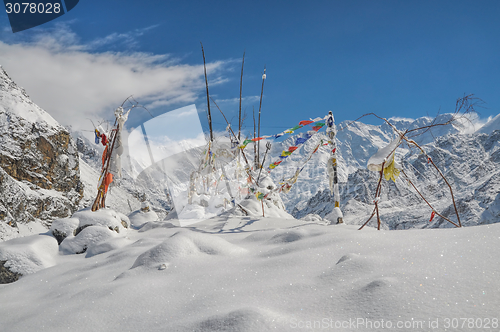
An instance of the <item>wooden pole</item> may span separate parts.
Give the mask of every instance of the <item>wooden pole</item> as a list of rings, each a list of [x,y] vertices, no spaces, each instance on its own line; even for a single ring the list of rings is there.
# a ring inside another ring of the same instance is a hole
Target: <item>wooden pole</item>
[[[262,83],[261,92],[259,109],[258,120],[258,137],[260,137],[261,111],[262,102],[263,94],[264,84],[266,77],[266,67],[264,67],[264,72],[262,76]],[[257,152],[257,163],[259,166],[260,168],[260,141],[258,141]]]
[[[92,211],[96,211],[105,206],[105,200],[106,196],[105,187],[105,183],[107,176],[109,172],[109,168],[111,155],[115,144],[117,133],[119,129],[119,123],[116,129],[112,131],[112,141],[111,150],[107,152],[105,160],[106,165],[104,169],[104,173],[101,173],[101,183],[98,189],[97,196],[92,206]]]
[[[208,83],[206,67],[205,57],[203,45],[200,41],[202,51],[204,66],[204,70],[206,86],[207,101],[208,117],[209,126],[210,136],[210,141],[213,141],[213,136],[212,123],[210,105],[210,101],[209,94]]]
[[[241,112],[242,108],[242,85],[243,73],[244,65],[245,51],[244,51],[243,55],[241,71],[240,84],[240,90],[239,109],[239,113],[238,140],[239,142],[241,139],[241,134],[242,120],[242,116]]]
[[[257,145],[254,141],[254,168],[257,169],[258,165],[258,158]],[[253,113],[254,129],[254,133],[253,137],[255,140],[256,136],[256,128],[255,115],[255,111],[253,107]]]

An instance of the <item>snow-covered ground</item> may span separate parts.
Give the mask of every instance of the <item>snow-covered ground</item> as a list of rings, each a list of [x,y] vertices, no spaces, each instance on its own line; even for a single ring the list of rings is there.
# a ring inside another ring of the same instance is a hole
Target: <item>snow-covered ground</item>
[[[57,240],[46,233],[0,243],[0,260],[18,260],[18,270],[28,273],[14,283],[0,285],[0,331],[294,331],[298,330],[381,331],[390,326],[396,331],[470,331],[472,326],[489,326],[489,331],[498,331],[500,304],[500,268],[497,255],[500,248],[500,224],[486,225],[456,229],[433,229],[378,231],[368,227],[360,231],[354,226],[346,225],[326,226],[318,222],[291,219],[221,216],[184,228],[176,226],[176,221],[147,223],[141,229],[121,228],[119,233],[109,230],[109,235],[91,243],[85,254],[65,254],[57,248]],[[68,239],[74,242],[80,235]],[[42,254],[37,248],[46,248]]]

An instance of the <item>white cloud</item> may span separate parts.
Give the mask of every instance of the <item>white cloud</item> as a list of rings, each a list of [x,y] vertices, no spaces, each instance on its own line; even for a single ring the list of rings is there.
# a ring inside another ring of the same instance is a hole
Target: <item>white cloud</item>
[[[78,37],[65,25],[58,29],[38,33],[31,40],[14,43],[0,42],[0,63],[17,84],[25,88],[33,101],[48,112],[63,125],[71,125],[76,129],[89,129],[89,122],[86,118],[111,118],[113,109],[120,105],[124,99],[130,95],[134,95],[135,99],[150,109],[161,106],[194,104],[204,91],[203,65],[192,65],[180,64],[166,54],[149,54],[138,52],[92,52],[92,48],[119,40],[130,41],[152,27],[121,35],[113,34],[98,40],[85,44],[80,43]],[[227,81],[221,75],[221,71],[228,62],[218,61],[207,64],[207,71],[210,75],[210,84],[214,85]]]
[[[457,119],[458,124],[460,127],[460,131],[464,134],[469,134],[473,133],[479,129],[485,124],[491,120],[492,118],[491,116],[486,119],[482,118],[481,119],[477,113],[469,113]]]

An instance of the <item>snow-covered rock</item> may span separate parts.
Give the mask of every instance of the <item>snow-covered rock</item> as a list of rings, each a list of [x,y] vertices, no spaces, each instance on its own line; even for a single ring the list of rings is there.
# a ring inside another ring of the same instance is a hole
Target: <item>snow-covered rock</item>
[[[60,244],[60,251],[65,254],[77,254],[86,253],[86,257],[89,257],[119,248],[130,243],[130,241],[125,239],[126,231],[130,226],[130,221],[127,216],[113,210],[105,208],[94,212],[89,209],[80,210],[74,214],[71,218],[61,219],[54,222],[51,229],[52,235],[56,237],[56,232],[59,234],[63,233],[65,236]]]
[[[50,229],[50,233],[55,237],[59,245],[67,237],[74,234],[80,223],[79,218],[61,218],[63,219],[58,219],[52,222]]]
[[[73,214],[72,218],[78,219],[79,223],[77,228],[75,232],[77,234],[85,228],[89,226],[100,226],[119,233],[130,226],[130,222],[129,218],[125,215],[119,212],[117,212],[111,209],[105,208],[95,211],[91,211],[88,207],[87,209],[81,210]]]
[[[106,227],[98,226],[87,226],[80,232],[75,236],[69,236],[63,240],[60,246],[60,251],[65,254],[78,254],[85,253],[89,249],[94,250],[93,247],[98,245],[117,236],[115,232],[111,230]]]
[[[0,261],[4,262],[3,267],[16,274],[25,275],[34,273],[42,269],[50,267],[56,264],[56,257],[58,254],[58,246],[55,238],[47,234],[41,234],[13,239],[6,241],[0,243]]]

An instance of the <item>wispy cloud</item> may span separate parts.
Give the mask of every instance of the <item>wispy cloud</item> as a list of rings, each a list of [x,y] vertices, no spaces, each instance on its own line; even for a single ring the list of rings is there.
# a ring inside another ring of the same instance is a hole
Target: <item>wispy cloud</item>
[[[124,33],[113,33],[101,38],[98,38],[87,44],[88,49],[93,49],[105,46],[119,43],[125,45],[129,47],[136,47],[138,44],[138,38],[144,35],[148,31],[159,27],[158,23],[157,25],[152,25],[148,27],[137,29]]]
[[[194,65],[180,64],[167,54],[150,54],[139,52],[101,52],[93,51],[96,47],[119,41],[132,41],[153,26],[123,34],[113,34],[85,44],[81,43],[77,35],[65,25],[49,32],[40,30],[29,40],[0,42],[0,63],[17,83],[25,88],[34,101],[48,112],[63,125],[71,125],[76,129],[88,128],[86,118],[109,118],[109,113],[128,96],[132,95],[149,109],[167,105],[178,105],[183,106],[197,102],[204,89],[203,65]],[[226,66],[232,60],[207,63],[207,70],[211,78],[210,85],[222,84],[228,80],[222,76]]]
[[[240,103],[239,102],[239,96],[238,98],[222,99],[216,99],[215,101],[219,104]],[[247,97],[242,97],[242,103],[249,103],[253,102],[258,101],[260,100],[260,96],[245,96]]]

